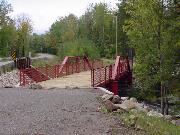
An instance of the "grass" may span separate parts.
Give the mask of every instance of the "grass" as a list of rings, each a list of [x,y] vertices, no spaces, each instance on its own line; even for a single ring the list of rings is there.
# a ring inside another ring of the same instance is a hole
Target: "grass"
[[[147,116],[145,113],[134,110],[127,113],[119,114],[116,113],[116,114],[119,118],[120,119],[128,126],[134,127],[138,129],[140,129],[146,132],[147,134],[148,135],[180,135],[180,126],[173,125],[173,124],[168,121],[163,119],[164,118],[159,118]],[[132,118],[133,115],[133,120]]]
[[[115,60],[102,58],[103,62],[105,66],[113,64],[115,64]]]
[[[39,67],[43,66],[50,65],[60,64],[61,63],[59,58],[57,57],[53,58],[55,59],[51,59],[45,60],[46,59],[36,60],[33,62],[32,61],[32,65],[35,67]]]

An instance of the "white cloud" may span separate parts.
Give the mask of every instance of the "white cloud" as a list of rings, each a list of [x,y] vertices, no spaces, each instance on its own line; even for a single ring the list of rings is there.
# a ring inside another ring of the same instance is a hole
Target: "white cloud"
[[[28,14],[33,22],[34,26],[34,32],[41,33],[42,33],[48,30],[52,23],[60,16],[64,16],[70,14],[68,13],[72,13],[78,16],[82,15],[83,14],[90,3],[103,2],[111,3],[114,7],[118,0],[8,0],[8,2],[12,4],[14,11],[11,15],[14,16],[19,15],[17,14],[23,13]]]

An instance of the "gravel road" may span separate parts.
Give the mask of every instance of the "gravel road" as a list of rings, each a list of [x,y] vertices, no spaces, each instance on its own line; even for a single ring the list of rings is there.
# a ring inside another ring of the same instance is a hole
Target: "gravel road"
[[[81,89],[67,90],[63,89],[53,90],[32,90],[19,88],[13,89],[8,89],[0,88],[0,135],[110,135],[118,132],[118,135],[134,135],[139,134],[134,131],[126,128],[121,125],[118,120],[113,117],[98,111],[97,110],[101,104],[98,100],[97,97],[103,93],[98,92],[95,90],[86,89],[80,90]]]

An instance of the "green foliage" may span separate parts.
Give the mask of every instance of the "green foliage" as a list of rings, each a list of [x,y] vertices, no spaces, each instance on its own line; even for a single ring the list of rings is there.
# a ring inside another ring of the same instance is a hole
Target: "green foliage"
[[[58,56],[59,54],[60,58],[63,58],[65,56],[83,56],[85,55],[92,59],[100,57],[99,56],[99,52],[98,50],[93,43],[93,42],[90,41],[86,39],[78,39],[80,40],[70,41],[72,42],[67,42],[63,44],[62,43],[59,47],[59,49]]]
[[[171,90],[170,83],[173,78],[172,73],[175,71],[176,67],[178,49],[177,42],[177,34],[178,36],[176,25],[177,21],[175,17],[173,19],[174,13],[170,7],[174,5],[167,3],[163,3],[159,0],[147,0],[149,1],[139,0],[134,1],[132,0],[126,0],[126,11],[130,17],[126,22],[124,29],[127,33],[128,37],[129,37],[131,46],[135,49],[136,55],[135,60],[136,58],[134,71],[138,87],[142,91],[142,94],[149,95],[153,94],[156,90],[160,90],[160,85],[164,87],[169,90]],[[170,8],[164,8],[165,6]]]

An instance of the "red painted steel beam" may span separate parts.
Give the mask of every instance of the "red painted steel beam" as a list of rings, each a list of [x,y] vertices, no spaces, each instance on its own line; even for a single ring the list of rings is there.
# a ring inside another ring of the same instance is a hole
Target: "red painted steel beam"
[[[116,58],[115,65],[114,69],[112,73],[112,80],[116,80],[116,77],[118,73],[118,68],[120,60],[120,56],[117,56]]]

